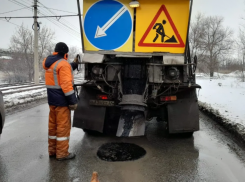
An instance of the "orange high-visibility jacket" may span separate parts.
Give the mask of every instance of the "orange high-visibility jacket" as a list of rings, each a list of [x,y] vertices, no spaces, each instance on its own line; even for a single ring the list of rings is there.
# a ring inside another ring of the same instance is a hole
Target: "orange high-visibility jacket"
[[[75,63],[70,64],[60,55],[56,53],[54,53],[54,55],[49,56],[43,60],[43,67],[46,71],[45,72],[45,81],[47,89],[48,99],[48,101],[49,105],[58,106],[64,106],[73,105],[77,103],[77,99],[73,88],[73,70],[77,68],[77,64]]]

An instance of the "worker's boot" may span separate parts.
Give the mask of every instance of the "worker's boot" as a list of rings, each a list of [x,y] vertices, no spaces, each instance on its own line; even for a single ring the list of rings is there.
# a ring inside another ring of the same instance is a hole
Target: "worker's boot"
[[[49,158],[56,158],[56,154],[52,155],[49,155]]]
[[[69,153],[69,155],[65,157],[61,158],[57,158],[58,161],[69,160],[70,159],[74,159],[76,155],[73,153]]]

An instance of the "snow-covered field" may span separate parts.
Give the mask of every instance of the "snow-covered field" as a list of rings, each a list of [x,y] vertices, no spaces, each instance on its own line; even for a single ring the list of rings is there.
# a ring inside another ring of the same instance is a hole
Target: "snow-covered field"
[[[236,123],[240,123],[244,125],[245,127],[245,82],[240,82],[237,78],[232,75],[221,75],[221,78],[211,79],[204,77],[197,77],[197,84],[201,85],[202,87],[199,92],[198,98],[202,103],[206,103],[214,109],[218,111],[221,115],[230,120]]]
[[[204,107],[204,109],[208,110],[218,117],[223,118],[223,122],[231,124],[230,126],[234,126],[240,130],[240,134],[245,132],[245,92],[245,82],[241,82],[241,79],[238,78],[238,72],[228,74],[219,74],[215,73],[214,79],[210,79],[209,76],[205,76],[204,74],[197,74],[197,81],[196,79],[197,84],[201,85],[202,89],[197,90],[199,103],[200,106]]]

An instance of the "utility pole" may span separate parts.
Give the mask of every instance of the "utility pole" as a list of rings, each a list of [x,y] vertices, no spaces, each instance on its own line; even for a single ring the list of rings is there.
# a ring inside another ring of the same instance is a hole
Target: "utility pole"
[[[244,51],[243,49],[243,54],[242,67],[242,82],[245,82],[244,68]]]
[[[81,16],[80,4],[79,0],[77,0],[78,13],[79,17],[80,32],[81,39],[82,49],[82,50],[84,54],[84,50],[83,37],[83,33],[82,22],[81,18],[82,14]]]
[[[35,84],[39,84],[39,68],[38,53],[38,33],[37,24],[38,26],[37,17],[37,0],[34,0],[34,82]]]

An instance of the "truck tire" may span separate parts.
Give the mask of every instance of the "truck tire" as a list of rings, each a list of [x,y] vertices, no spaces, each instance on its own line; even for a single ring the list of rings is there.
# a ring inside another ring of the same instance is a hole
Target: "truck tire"
[[[188,133],[184,133],[184,136],[188,137],[192,137],[194,132],[186,132]]]
[[[2,133],[3,126],[2,119],[2,115],[0,113],[0,136]]]
[[[97,131],[87,129],[83,129],[83,130],[86,134],[96,136],[100,135],[102,134]]]
[[[168,137],[172,137],[185,138],[189,138],[193,137],[193,133],[195,132],[178,133],[170,133],[167,127],[167,133]]]

